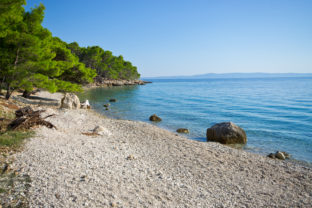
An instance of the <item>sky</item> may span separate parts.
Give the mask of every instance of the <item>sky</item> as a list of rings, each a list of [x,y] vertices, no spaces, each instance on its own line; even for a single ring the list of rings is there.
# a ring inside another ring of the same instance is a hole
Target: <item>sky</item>
[[[188,75],[211,73],[230,73],[239,72],[248,73],[257,72],[280,73],[312,73],[312,0],[306,0],[88,0],[27,0],[26,11],[43,2],[46,8],[43,26],[47,28],[56,36],[69,43],[75,41],[84,47],[97,45],[106,50],[111,50],[115,56],[121,55],[137,67],[141,77]]]

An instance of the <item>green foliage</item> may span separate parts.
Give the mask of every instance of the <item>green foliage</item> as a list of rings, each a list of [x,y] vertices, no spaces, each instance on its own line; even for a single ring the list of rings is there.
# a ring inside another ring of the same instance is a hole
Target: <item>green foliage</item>
[[[52,36],[50,31],[42,27],[42,23],[44,16],[44,6],[42,4],[28,12],[21,13],[20,21],[14,21],[7,30],[5,36],[0,37],[0,81],[6,85],[8,99],[13,89],[23,89],[29,92],[35,87],[47,89],[51,92],[62,91],[81,91],[79,84],[91,82],[96,75],[95,69],[88,68],[82,63],[80,63],[78,58],[67,48],[67,44],[58,38]]]
[[[11,29],[10,27],[23,20],[22,15],[24,11],[24,8],[21,6],[24,5],[26,3],[25,0],[1,0],[0,3],[0,37],[4,37],[6,36],[8,31]]]
[[[33,132],[29,131],[23,132],[25,131],[8,131],[4,133],[0,133],[0,146],[17,147],[19,147],[22,143],[25,138],[28,138],[32,136],[33,134]]]
[[[96,76],[96,72],[95,70],[85,66],[86,65],[80,62],[79,63],[79,58],[71,52],[71,50],[67,48],[67,43],[66,43],[62,41],[58,38],[54,38],[53,41],[53,51],[54,51],[56,55],[53,60],[54,64],[52,70],[58,78],[64,81],[67,81],[75,83],[83,84],[87,83],[92,82],[94,77]]]
[[[125,79],[129,80],[138,79],[141,75],[137,72],[137,68],[130,63],[132,62],[125,61],[121,55],[117,57],[113,55],[111,51],[105,51],[98,46],[86,47],[88,48],[79,47],[78,43],[74,42],[67,45],[67,46],[71,51],[73,53],[78,57],[80,62],[83,62],[86,66],[96,70],[97,75],[105,78],[112,79]]]
[[[95,76],[99,76],[112,79],[136,79],[140,76],[136,70],[138,69],[129,62],[124,60],[122,56],[113,56],[112,52],[103,50],[101,47],[95,46],[85,48],[81,47],[75,42],[68,44],[56,37],[53,37],[50,31],[42,26],[42,22],[44,18],[44,13],[45,7],[41,4],[29,12],[25,12],[23,6],[26,0],[0,0],[0,88],[5,87],[7,91],[6,98],[9,98],[13,90],[18,89],[22,89],[26,92],[31,92],[35,87],[45,89],[51,92],[62,91],[81,91],[81,85],[92,82]]]

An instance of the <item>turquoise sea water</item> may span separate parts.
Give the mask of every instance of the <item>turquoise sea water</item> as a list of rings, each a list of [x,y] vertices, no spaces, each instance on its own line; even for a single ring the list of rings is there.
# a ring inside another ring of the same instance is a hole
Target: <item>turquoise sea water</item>
[[[95,110],[110,117],[149,122],[148,117],[155,113],[161,117],[163,121],[154,125],[174,131],[178,128],[189,128],[190,134],[186,137],[200,141],[206,141],[205,136],[207,128],[218,122],[232,121],[243,128],[247,132],[248,142],[244,148],[248,151],[265,154],[279,150],[289,152],[295,160],[312,162],[312,78],[251,78],[249,79],[216,79],[194,80],[149,80],[154,83],[143,86],[105,88],[90,89],[80,96],[81,100],[88,99]],[[117,98],[117,103],[111,103],[110,111],[105,111],[103,104],[108,103],[109,98]]]

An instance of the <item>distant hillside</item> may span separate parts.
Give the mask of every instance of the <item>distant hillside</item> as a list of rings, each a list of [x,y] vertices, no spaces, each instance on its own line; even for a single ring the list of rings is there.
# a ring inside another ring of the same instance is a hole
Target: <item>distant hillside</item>
[[[312,77],[312,73],[219,73],[221,74],[213,73],[209,73],[205,74],[189,76],[172,76],[152,77],[145,77],[142,79],[201,79],[220,78],[268,78],[287,77]]]

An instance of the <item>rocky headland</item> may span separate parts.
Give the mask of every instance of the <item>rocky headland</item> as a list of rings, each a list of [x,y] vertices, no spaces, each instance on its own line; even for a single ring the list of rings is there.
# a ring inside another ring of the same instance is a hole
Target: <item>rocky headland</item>
[[[106,79],[101,77],[97,77],[94,79],[94,83],[89,84],[86,86],[87,88],[98,87],[106,87],[123,86],[144,85],[152,82],[140,80],[118,80]]]

